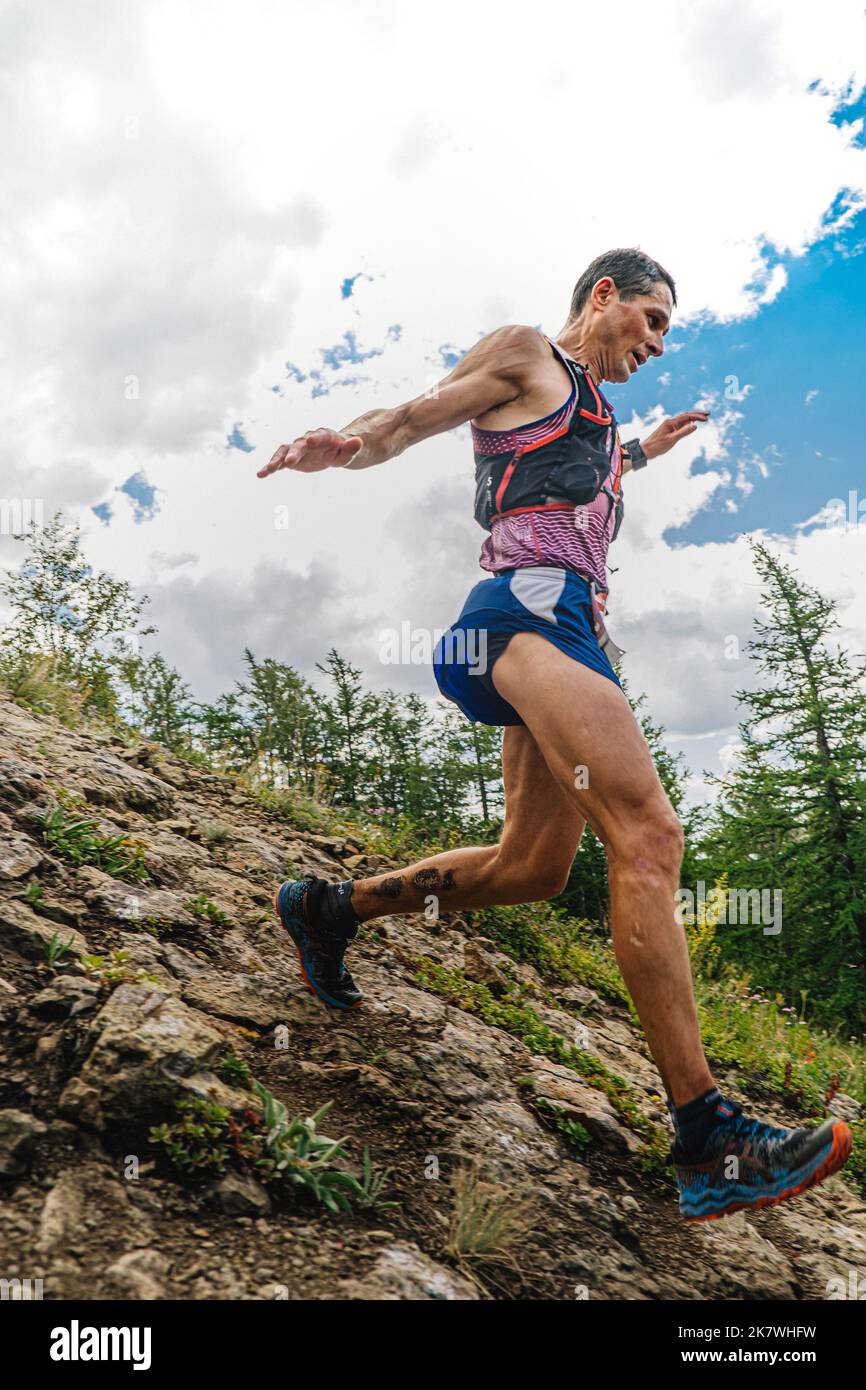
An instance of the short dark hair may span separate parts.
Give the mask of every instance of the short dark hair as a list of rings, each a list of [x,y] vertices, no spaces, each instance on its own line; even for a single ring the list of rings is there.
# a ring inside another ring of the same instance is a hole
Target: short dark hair
[[[677,303],[675,284],[671,275],[655,260],[637,248],[620,248],[603,253],[595,258],[578,280],[573,291],[570,312],[571,319],[577,317],[587,301],[594,285],[599,279],[609,276],[614,282],[621,299],[628,300],[642,294],[651,294],[654,285],[661,281],[667,284],[671,292],[673,304]]]

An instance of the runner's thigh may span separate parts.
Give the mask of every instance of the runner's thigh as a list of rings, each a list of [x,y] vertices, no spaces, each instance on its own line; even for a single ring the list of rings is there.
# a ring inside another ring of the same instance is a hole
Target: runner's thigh
[[[523,725],[505,727],[502,756],[505,796],[505,817],[500,843],[504,852],[516,854],[524,862],[540,866],[556,877],[558,869],[566,876],[579,844],[586,820],[575,802],[563,789],[552,773],[530,730]]]
[[[574,660],[537,633],[517,633],[495,663],[492,673],[493,684],[525,721],[554,778],[606,845],[613,845],[646,818],[675,819],[659,779],[646,740],[622,691],[614,682]]]

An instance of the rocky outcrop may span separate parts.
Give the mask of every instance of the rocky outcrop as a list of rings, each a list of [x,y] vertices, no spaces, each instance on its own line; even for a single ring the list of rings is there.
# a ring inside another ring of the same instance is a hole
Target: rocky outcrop
[[[844,1178],[772,1211],[692,1228],[681,1223],[671,1185],[644,1169],[646,1136],[668,1133],[657,1074],[626,1010],[582,985],[550,986],[527,964],[515,961],[461,917],[430,924],[421,916],[383,918],[353,943],[353,968],[366,991],[363,1009],[336,1017],[311,998],[272,907],[273,893],[288,864],[335,879],[386,866],[349,833],[306,833],[281,821],[230,781],[178,762],[153,745],[91,730],[75,733],[0,698],[0,1243],[5,1274],[43,1278],[47,1298],[476,1300],[482,1298],[823,1299],[829,1281],[866,1268],[866,1202]],[[168,1169],[149,1129],[171,1121],[182,1098],[212,1100],[242,1125],[259,1103],[238,1077],[245,1068],[297,1115],[332,1104],[320,1127],[345,1141],[350,1171],[362,1179],[365,1147],[377,1171],[388,1170],[380,1195],[395,1206],[357,1202],[352,1212],[333,1215],[295,1188],[287,1195],[265,1186],[251,1163],[191,1183]],[[421,956],[505,1001],[526,990],[548,1035],[588,1059],[584,1072],[556,1060],[418,983]],[[40,821],[64,791],[79,798],[103,835],[125,834],[141,847],[148,879],[124,883],[93,865],[74,866],[45,842]],[[477,1171],[509,1237],[488,1259],[460,1241],[468,1175]],[[859,1102],[840,1093],[833,1113],[857,1119]]]

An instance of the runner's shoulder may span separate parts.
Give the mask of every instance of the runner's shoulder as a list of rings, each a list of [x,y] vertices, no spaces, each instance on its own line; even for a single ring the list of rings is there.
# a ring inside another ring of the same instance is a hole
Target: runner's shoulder
[[[498,328],[485,335],[471,350],[477,361],[485,361],[496,375],[522,387],[535,376],[540,365],[550,360],[551,352],[548,340],[539,329],[525,324],[509,324]]]

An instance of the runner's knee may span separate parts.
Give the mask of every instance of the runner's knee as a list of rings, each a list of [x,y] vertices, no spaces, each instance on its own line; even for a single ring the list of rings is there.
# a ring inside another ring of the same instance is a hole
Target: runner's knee
[[[641,808],[636,814],[629,816],[608,844],[608,849],[616,859],[639,873],[669,875],[678,873],[682,860],[684,848],[684,832],[681,824],[668,803],[656,803],[649,807]]]

